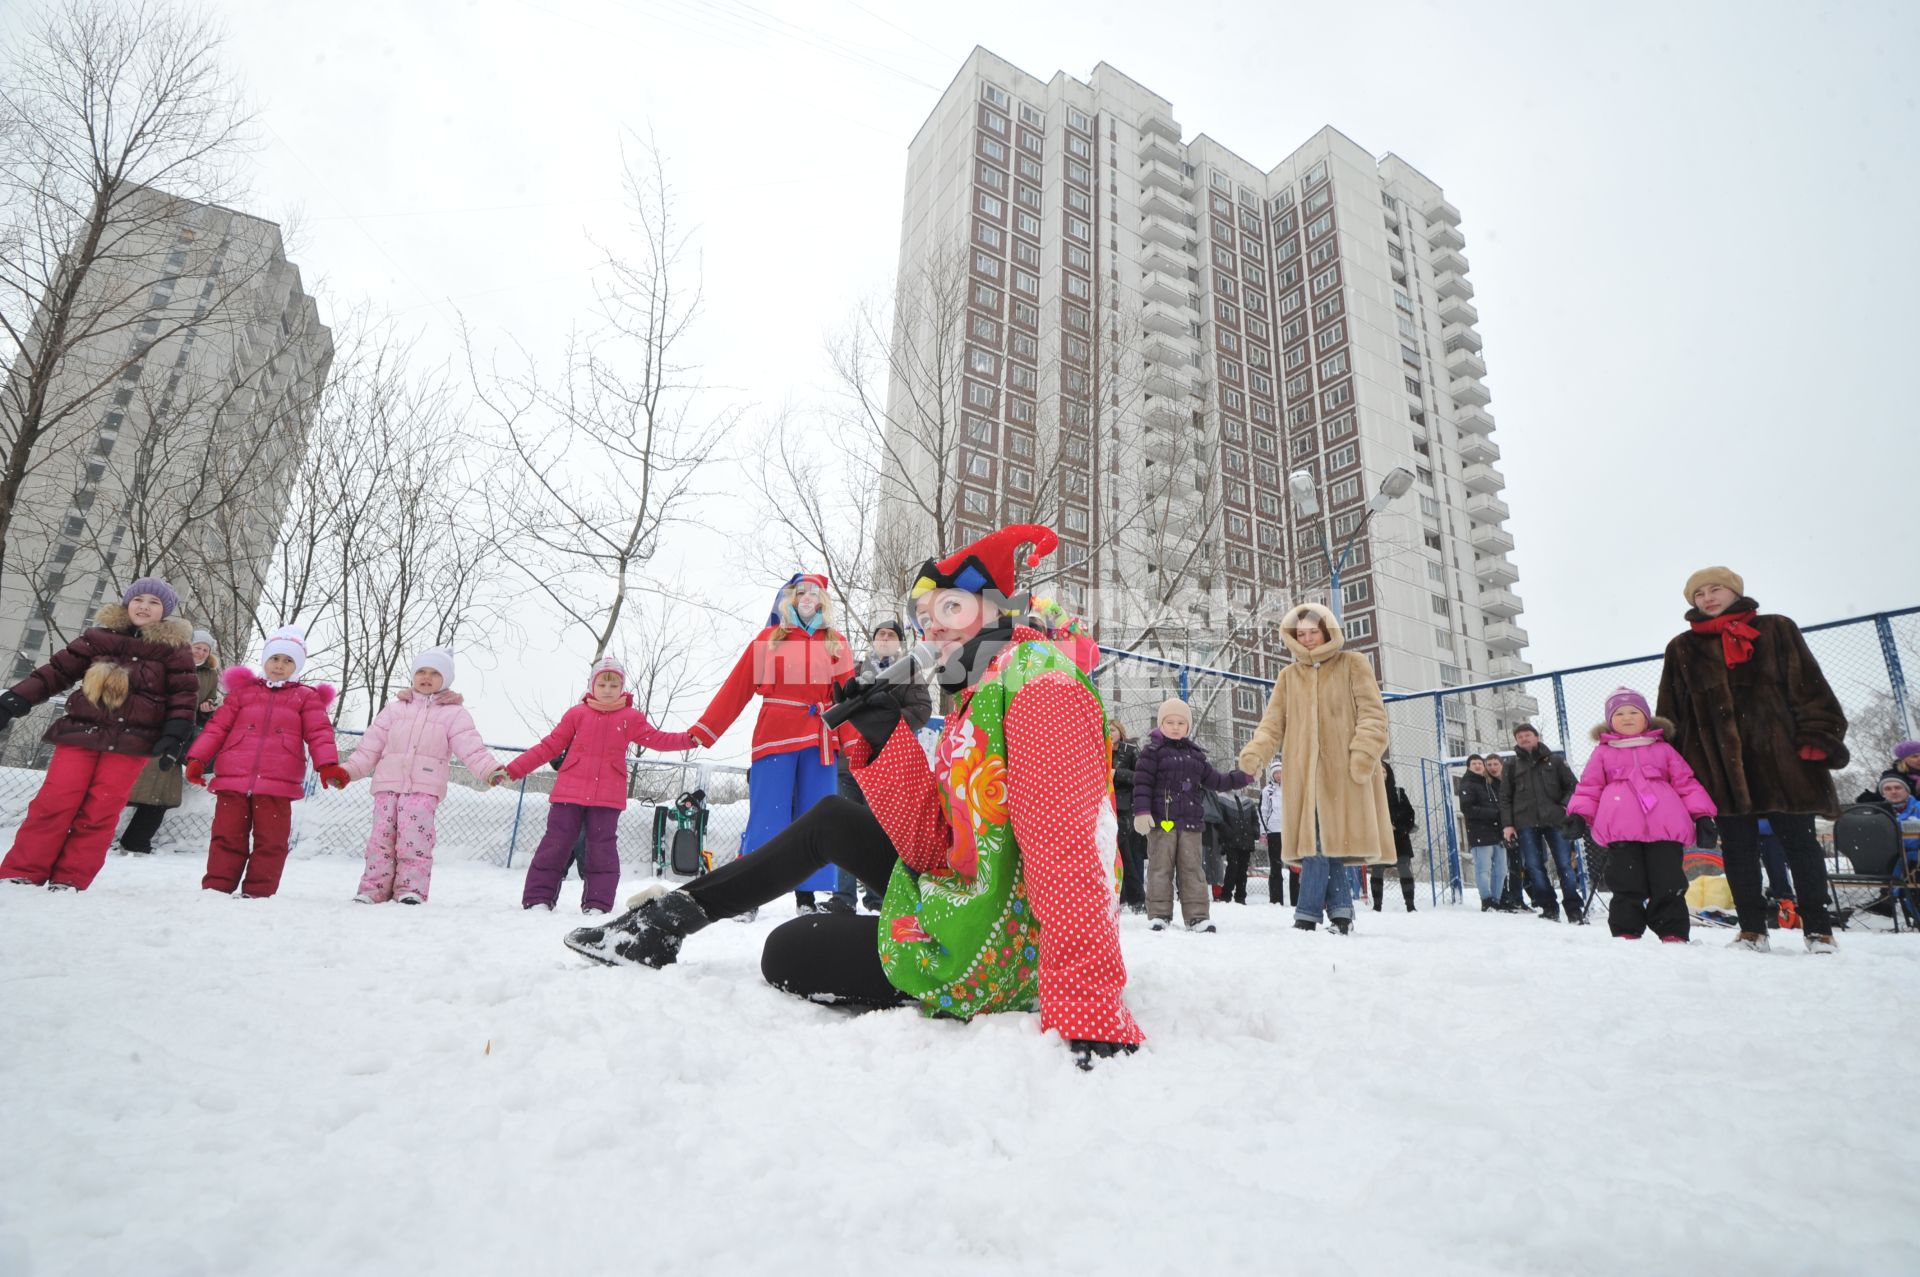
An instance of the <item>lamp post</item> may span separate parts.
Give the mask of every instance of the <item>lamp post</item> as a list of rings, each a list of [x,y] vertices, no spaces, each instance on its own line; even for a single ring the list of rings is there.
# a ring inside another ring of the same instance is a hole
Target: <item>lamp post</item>
[[[1332,566],[1330,606],[1337,620],[1343,620],[1343,600],[1341,590],[1341,576],[1352,550],[1371,517],[1411,490],[1415,480],[1415,474],[1403,467],[1395,467],[1384,476],[1377,492],[1368,502],[1360,520],[1341,548]],[[1319,503],[1311,472],[1301,470],[1289,474],[1289,488],[1297,506],[1308,515],[1319,513]]]

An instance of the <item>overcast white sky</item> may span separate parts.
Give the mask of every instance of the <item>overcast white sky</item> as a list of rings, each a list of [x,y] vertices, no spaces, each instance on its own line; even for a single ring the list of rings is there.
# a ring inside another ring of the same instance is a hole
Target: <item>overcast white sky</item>
[[[617,235],[621,130],[655,131],[704,253],[708,306],[701,342],[710,378],[765,409],[819,395],[822,335],[894,270],[906,145],[976,42],[1044,78],[1107,61],[1169,99],[1189,137],[1203,130],[1265,167],[1329,122],[1376,152],[1396,151],[1438,182],[1461,210],[1474,279],[1536,669],[1654,651],[1679,627],[1681,581],[1698,565],[1729,562],[1766,607],[1812,621],[1920,602],[1913,544],[1915,477],[1916,256],[1909,240],[1920,132],[1910,57],[1920,48],[1920,7],[1909,3],[1402,4],[896,3],[856,0],[335,0],[324,6],[213,0],[266,124],[252,212],[302,215],[298,260],[331,309],[370,298],[450,348],[457,309],[491,342],[553,352],[587,302],[588,234]],[[770,590],[741,586],[740,639],[751,633]],[[739,563],[719,544],[690,548],[692,567]]]

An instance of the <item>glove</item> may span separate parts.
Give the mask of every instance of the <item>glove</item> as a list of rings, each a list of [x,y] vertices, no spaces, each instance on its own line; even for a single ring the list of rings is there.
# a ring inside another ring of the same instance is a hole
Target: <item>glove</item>
[[[1246,788],[1254,786],[1254,780],[1252,775],[1242,770],[1237,769],[1229,774],[1229,779],[1232,783],[1232,788]]]
[[[189,783],[199,786],[205,786],[205,764],[199,759],[189,759],[185,766],[185,778]]]
[[[847,717],[843,721],[854,729],[869,748],[869,757],[877,757],[901,721],[904,699],[910,689],[908,685],[895,682],[883,682],[874,685]]]
[[[0,694],[0,716],[0,721],[23,717],[30,713],[32,707],[22,696],[11,690]]]
[[[1092,1072],[1094,1059],[1113,1059],[1124,1054],[1130,1055],[1138,1051],[1138,1045],[1134,1043],[1118,1043],[1079,1039],[1069,1041],[1070,1049],[1075,1057],[1075,1064],[1081,1071]]]
[[[1146,813],[1135,814],[1133,825],[1137,833],[1144,835],[1150,832],[1152,825],[1152,817]]]
[[[335,789],[343,789],[347,787],[351,780],[349,773],[342,767],[336,764],[319,767],[319,774],[324,786]]]
[[[156,742],[151,751],[151,755],[157,760],[157,769],[163,773],[172,771],[179,763],[185,749],[185,742],[177,736],[163,735]]]
[[[1719,841],[1716,821],[1711,817],[1702,816],[1695,818],[1695,845],[1703,850],[1715,850]]]
[[[1810,745],[1804,745],[1798,748],[1798,756],[1803,760],[1809,762],[1825,762],[1829,756],[1826,751],[1818,747]]]
[[[1577,815],[1569,815],[1562,826],[1563,832],[1569,841],[1591,840],[1591,832],[1588,822],[1584,817]]]
[[[1361,752],[1351,752],[1350,757],[1350,776],[1355,784],[1365,784],[1371,781],[1375,773],[1375,764],[1371,758]]]

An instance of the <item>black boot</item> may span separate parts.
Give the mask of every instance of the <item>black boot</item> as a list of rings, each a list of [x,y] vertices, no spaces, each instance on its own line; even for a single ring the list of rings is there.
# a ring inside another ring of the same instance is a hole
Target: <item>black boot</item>
[[[1401,883],[1406,912],[1410,913],[1415,911],[1415,882],[1408,880]]]
[[[702,929],[712,921],[694,898],[682,890],[646,898],[617,918],[603,925],[577,929],[567,935],[564,942],[568,948],[605,965],[642,965],[658,968],[674,963],[684,937]]]

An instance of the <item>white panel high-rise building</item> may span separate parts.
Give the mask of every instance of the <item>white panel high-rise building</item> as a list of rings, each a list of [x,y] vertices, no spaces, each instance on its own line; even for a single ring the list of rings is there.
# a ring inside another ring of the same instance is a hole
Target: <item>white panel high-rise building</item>
[[[910,147],[901,248],[901,280],[922,276],[933,261],[963,263],[967,277],[961,424],[951,449],[901,460],[894,471],[952,485],[949,546],[1034,506],[1022,496],[1037,470],[1065,549],[1059,593],[1093,613],[1104,641],[1271,678],[1287,658],[1272,625],[1277,604],[1331,597],[1339,551],[1359,531],[1338,580],[1349,647],[1369,654],[1386,689],[1416,690],[1528,673],[1507,515],[1460,215],[1438,185],[1396,155],[1376,156],[1329,126],[1271,168],[1258,167],[1203,134],[1185,143],[1169,102],[1103,63],[1083,82],[1059,72],[1046,82],[976,48]],[[1117,619],[1175,573],[1185,625],[1128,626]],[[1535,709],[1526,696],[1508,695],[1479,722],[1449,726],[1459,753]],[[1413,490],[1363,524],[1366,502],[1395,467],[1415,474]],[[1242,688],[1214,739],[1243,738],[1262,706],[1256,691]],[[1307,514],[1288,491],[1291,472],[1309,474],[1319,510]],[[921,522],[893,498],[888,527]],[[1122,721],[1146,726],[1145,708],[1122,701]],[[895,375],[895,407],[918,390]]]

